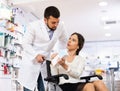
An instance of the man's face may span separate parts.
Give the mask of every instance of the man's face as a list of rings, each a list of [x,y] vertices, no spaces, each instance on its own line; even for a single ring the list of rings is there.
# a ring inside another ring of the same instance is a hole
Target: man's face
[[[59,18],[55,18],[52,16],[48,17],[50,18],[46,18],[44,19],[46,24],[47,25],[49,29],[54,30],[52,31],[56,30],[57,27],[59,22]]]

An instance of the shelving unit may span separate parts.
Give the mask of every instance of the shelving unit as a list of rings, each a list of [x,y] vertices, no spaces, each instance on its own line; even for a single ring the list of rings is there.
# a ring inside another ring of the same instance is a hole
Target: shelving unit
[[[14,87],[15,91],[17,91],[18,87],[20,87],[17,81],[19,66],[19,62],[20,62],[22,57],[21,53],[22,49],[21,44],[21,39],[23,35],[23,33],[19,31],[19,33],[16,29],[14,32],[10,32],[10,31],[3,27],[0,27],[0,73],[1,71],[0,75],[1,73],[0,77],[1,79],[5,78],[3,79],[9,79],[7,78],[11,79],[12,86],[13,85],[15,85],[10,87]]]
[[[6,64],[10,66],[10,67],[14,67],[15,66],[14,63],[15,59],[17,59],[22,56],[21,55],[20,52],[19,54],[20,50],[21,46],[20,48],[21,43],[20,45],[19,42],[16,43],[17,39],[18,40],[17,35],[14,34],[16,33],[8,32],[10,31],[3,29],[5,28],[0,28],[1,29],[0,34],[0,42],[1,40],[0,44],[0,48],[1,54],[0,53],[1,57],[5,60],[1,61],[3,60],[0,61],[2,65],[3,64]],[[22,35],[21,36],[22,38]]]

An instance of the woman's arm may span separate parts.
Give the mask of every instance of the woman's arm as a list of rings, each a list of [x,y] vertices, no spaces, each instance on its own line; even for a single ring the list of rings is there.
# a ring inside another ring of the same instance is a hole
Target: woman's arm
[[[65,64],[65,60],[61,59],[63,60],[58,63],[65,69],[68,74],[69,75],[75,78],[79,78],[82,73],[84,69],[85,63],[84,59],[80,57],[78,57],[77,59],[76,57],[76,61],[75,59],[73,63],[72,61],[72,65],[69,65]]]

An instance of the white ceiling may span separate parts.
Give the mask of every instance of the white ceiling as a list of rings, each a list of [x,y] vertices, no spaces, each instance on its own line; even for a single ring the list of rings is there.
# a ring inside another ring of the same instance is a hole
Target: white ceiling
[[[13,0],[13,5],[14,5],[23,9],[28,12],[31,12],[35,14],[39,19],[43,17],[43,13],[45,8],[48,6],[53,5],[58,7],[61,12],[61,20],[63,20],[66,26],[66,28],[69,34],[73,33],[74,32],[78,32],[85,36],[86,41],[99,41],[112,40],[112,41],[116,40],[120,40],[120,36],[119,32],[120,28],[120,0],[24,0],[24,3],[23,0]],[[108,17],[108,20],[106,21],[114,21],[117,23],[113,24],[106,24],[105,21],[102,20],[102,17]],[[109,5],[101,7],[97,4],[101,1],[107,1]],[[106,29],[106,31],[103,27],[107,25],[111,26],[110,27],[110,29]],[[105,37],[105,33],[111,33],[111,36],[107,37]]]

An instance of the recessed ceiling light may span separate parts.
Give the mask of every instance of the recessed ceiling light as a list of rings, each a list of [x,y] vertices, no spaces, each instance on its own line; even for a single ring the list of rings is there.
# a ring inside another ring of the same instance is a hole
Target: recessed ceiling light
[[[111,33],[106,33],[105,35],[106,37],[110,37],[111,35]]]
[[[99,6],[107,6],[109,4],[107,2],[103,1],[101,2],[99,2]]]

